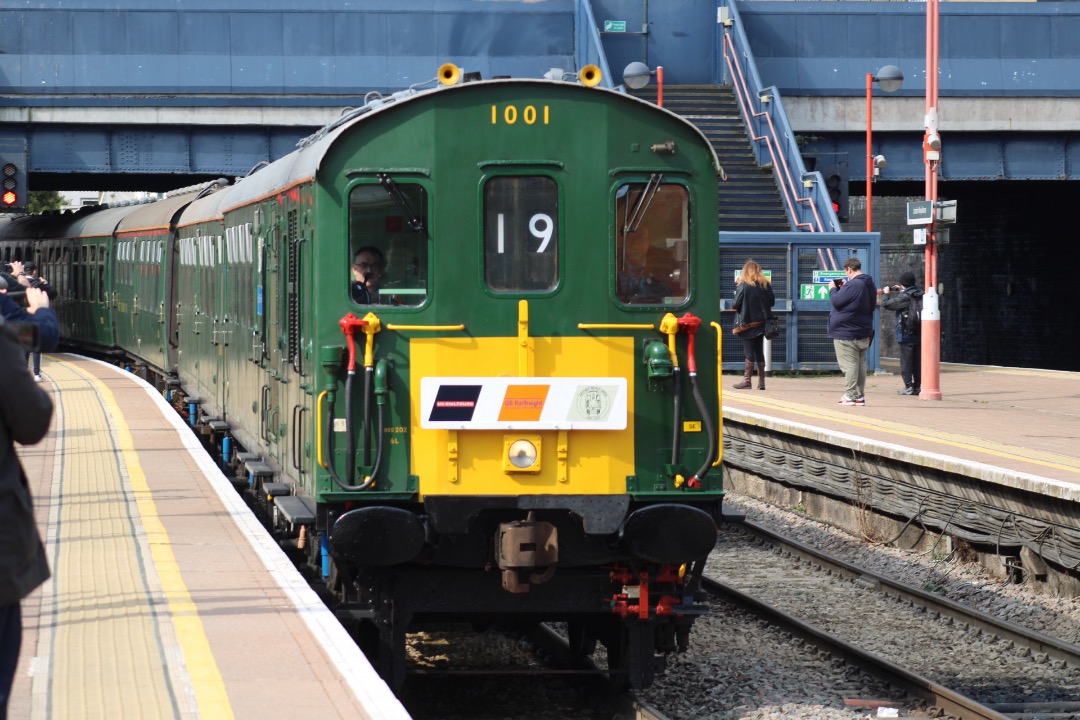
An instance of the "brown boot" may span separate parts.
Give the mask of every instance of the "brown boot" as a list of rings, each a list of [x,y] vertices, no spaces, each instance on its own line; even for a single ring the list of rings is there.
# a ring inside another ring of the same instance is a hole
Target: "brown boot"
[[[752,388],[752,379],[754,368],[754,362],[746,359],[744,362],[744,376],[742,382],[732,385],[736,389],[747,389]]]
[[[764,363],[757,363],[758,385],[758,390],[766,390],[765,386],[766,368]]]

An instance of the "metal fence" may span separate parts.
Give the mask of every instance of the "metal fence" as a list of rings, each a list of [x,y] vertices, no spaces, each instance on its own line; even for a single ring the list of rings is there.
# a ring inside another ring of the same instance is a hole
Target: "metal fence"
[[[741,342],[731,332],[736,315],[731,307],[736,289],[736,279],[745,261],[752,257],[770,274],[776,301],[774,311],[781,320],[781,335],[766,343],[767,364],[771,370],[838,370],[832,341],[826,333],[831,306],[827,292],[830,274],[842,271],[844,261],[851,256],[859,258],[863,270],[877,281],[879,272],[879,233],[742,233],[720,232],[720,294],[721,326],[724,330],[722,361],[725,370],[741,370],[744,357]],[[879,343],[875,341],[868,352],[867,365],[871,371],[879,369]]]

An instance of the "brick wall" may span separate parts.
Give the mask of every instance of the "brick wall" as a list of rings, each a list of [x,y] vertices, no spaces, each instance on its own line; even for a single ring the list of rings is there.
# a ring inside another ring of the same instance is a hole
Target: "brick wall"
[[[1080,235],[1070,211],[1080,200],[1080,182],[981,182],[941,184],[940,198],[957,199],[957,223],[951,227],[950,243],[939,247],[938,273],[941,316],[941,360],[947,362],[1080,371],[1080,324],[1075,317],[1074,285],[1080,285]],[[912,243],[912,228],[906,225],[906,202],[924,197],[898,197],[874,194],[874,229],[881,233],[881,278],[875,278],[876,283],[894,282],[906,268],[914,271],[920,286],[924,286],[924,249]],[[882,356],[897,357],[893,333],[894,313],[884,311],[880,332]],[[861,232],[865,227],[865,198],[850,198],[851,221],[844,229]]]

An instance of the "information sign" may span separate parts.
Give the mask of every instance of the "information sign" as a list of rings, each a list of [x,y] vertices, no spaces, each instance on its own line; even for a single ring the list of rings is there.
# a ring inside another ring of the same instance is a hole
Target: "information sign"
[[[913,201],[907,203],[907,225],[931,224],[934,219],[934,210],[932,201]]]
[[[626,20],[604,20],[603,25],[603,32],[622,33],[626,32]]]
[[[846,275],[845,271],[813,270],[813,282],[826,284],[831,283],[832,280],[837,278],[846,279]]]
[[[829,285],[825,284],[800,284],[800,300],[829,300]]]
[[[736,285],[740,282],[741,274],[741,269],[734,271],[734,281]],[[763,276],[771,282],[772,280],[772,274],[771,270],[762,269]]]

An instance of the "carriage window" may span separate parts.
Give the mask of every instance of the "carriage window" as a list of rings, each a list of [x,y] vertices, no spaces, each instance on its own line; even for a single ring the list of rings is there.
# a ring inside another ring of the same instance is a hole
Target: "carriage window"
[[[617,188],[615,216],[615,236],[616,297],[619,301],[632,305],[673,305],[687,301],[689,293],[688,274],[689,219],[687,190],[682,185],[662,183],[661,176],[653,176],[648,183],[629,183]]]
[[[382,176],[379,185],[358,185],[351,190],[349,204],[349,256],[347,260],[349,293],[353,302],[360,305],[379,304],[383,305],[416,306],[424,302],[427,295],[428,262],[427,201],[425,190],[420,185],[399,183],[388,176]]]
[[[526,177],[496,177],[487,182],[484,189],[484,256],[485,282],[490,289],[497,292],[545,292],[554,288],[558,280],[558,189],[554,179],[543,176]]]

